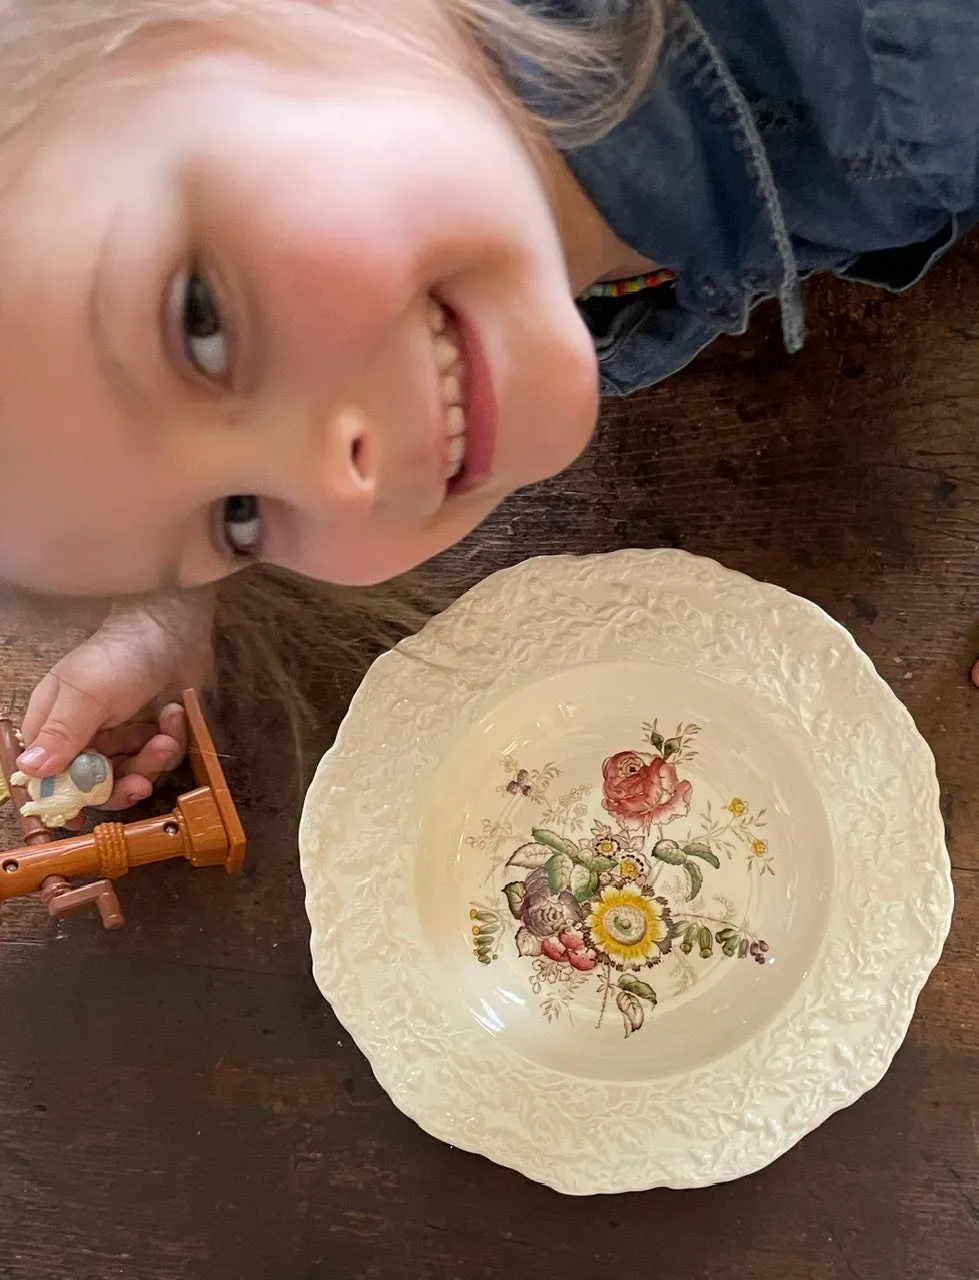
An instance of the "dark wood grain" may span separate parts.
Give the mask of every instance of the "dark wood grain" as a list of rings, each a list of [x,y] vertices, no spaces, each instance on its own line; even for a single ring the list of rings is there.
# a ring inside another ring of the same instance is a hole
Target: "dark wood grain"
[[[499,1277],[622,1276],[794,1280],[966,1280],[979,1274],[979,706],[967,672],[979,649],[979,239],[973,237],[912,294],[898,300],[828,282],[809,287],[810,341],[798,358],[781,352],[775,315],[762,310],[745,338],[723,341],[668,385],[607,408],[598,442],[570,473],[514,500],[443,565],[446,580],[463,583],[536,552],[678,545],[810,597],[850,629],[916,718],[937,754],[958,898],[952,937],[885,1082],[757,1177],[705,1191],[571,1201],[427,1137],[394,1109],[312,985],[295,843],[297,794],[269,733],[249,743],[267,768],[246,773],[238,743],[228,763],[252,839],[247,871],[239,881],[171,865],[145,870],[119,883],[129,922],[121,935],[106,935],[88,915],[54,926],[34,902],[8,904],[0,917],[0,1275],[1,1280],[262,1280],[487,1280]],[[25,615],[7,614],[0,647],[4,685],[23,688],[82,631],[82,619],[53,632]],[[322,747],[327,746],[353,682],[321,691]]]

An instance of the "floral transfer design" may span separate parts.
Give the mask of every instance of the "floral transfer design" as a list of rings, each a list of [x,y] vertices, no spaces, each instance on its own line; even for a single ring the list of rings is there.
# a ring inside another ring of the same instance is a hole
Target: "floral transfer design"
[[[662,757],[643,755],[635,751],[623,751],[607,759],[603,764],[604,794],[603,806],[610,814],[626,823],[638,822],[647,835],[653,824],[662,824],[678,816],[688,816],[692,787],[688,781],[679,781],[675,767]]]
[[[724,806],[720,814],[715,814],[709,801],[700,820],[703,838],[730,858],[740,849],[746,854],[749,872],[756,871],[760,874],[774,874],[774,861],[767,841],[760,833],[765,826],[765,810],[753,813],[747,801],[740,797],[733,797],[728,805]]]
[[[542,998],[541,1011],[549,1022],[571,1012],[576,1000],[590,987],[601,1004],[596,1026],[600,1028],[614,999],[627,1038],[640,1030],[659,1000],[650,971],[672,956],[676,991],[683,991],[695,982],[694,960],[712,960],[716,951],[726,959],[770,963],[769,944],[755,935],[727,897],[704,898],[704,877],[744,850],[750,874],[775,874],[774,855],[763,835],[765,811],[754,812],[746,800],[736,796],[718,813],[709,802],[694,820],[701,833],[666,834],[690,816],[694,801],[693,783],[679,775],[684,763],[695,758],[699,725],[679,725],[673,737],[663,737],[655,723],[643,726],[646,750],[621,750],[605,759],[601,767],[601,810],[612,822],[596,816],[585,835],[592,784],[581,784],[552,802],[547,792],[561,772],[550,763],[537,770],[522,769],[511,755],[501,762],[507,778],[497,791],[538,806],[543,813],[502,865],[512,876],[501,890],[505,902],[472,903],[470,913],[474,957],[488,966],[510,945],[529,963],[531,989]],[[520,837],[509,824],[483,820],[481,836],[467,838],[466,844],[495,854]]]

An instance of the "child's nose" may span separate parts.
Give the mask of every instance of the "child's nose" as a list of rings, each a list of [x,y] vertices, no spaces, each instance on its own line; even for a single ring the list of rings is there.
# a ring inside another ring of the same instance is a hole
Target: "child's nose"
[[[361,411],[353,407],[345,407],[336,411],[316,429],[312,480],[318,499],[330,508],[330,513],[342,517],[360,516],[367,513],[373,505],[377,495],[378,481],[378,459],[376,446],[372,439],[369,421]]]

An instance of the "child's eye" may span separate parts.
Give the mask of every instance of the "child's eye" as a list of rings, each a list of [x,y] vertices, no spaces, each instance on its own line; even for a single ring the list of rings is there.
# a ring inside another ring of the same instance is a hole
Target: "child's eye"
[[[175,286],[183,292],[176,300],[179,317],[181,339],[186,356],[197,371],[213,381],[222,381],[228,377],[230,364],[227,337],[218,304],[211,286],[206,277],[195,269]]]
[[[258,499],[252,495],[235,495],[224,500],[222,515],[224,537],[228,546],[236,557],[244,559],[254,559],[260,555],[263,529]]]

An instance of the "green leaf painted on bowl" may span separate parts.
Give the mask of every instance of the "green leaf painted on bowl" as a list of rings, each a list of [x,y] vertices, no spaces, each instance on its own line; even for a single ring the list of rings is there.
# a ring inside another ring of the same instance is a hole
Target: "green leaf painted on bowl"
[[[598,875],[587,867],[587,865],[580,864],[574,866],[570,876],[570,889],[577,902],[583,902],[593,895],[598,885]]]
[[[720,861],[707,844],[702,842],[693,842],[684,845],[684,853],[689,857],[694,857],[702,860],[708,863],[716,869],[720,869]]]
[[[547,863],[546,869],[550,891],[555,895],[570,888],[571,875],[575,865],[571,858],[562,853],[554,853]]]
[[[546,829],[534,829],[532,833],[534,840],[565,856],[575,862],[580,859],[580,851],[577,845],[558,834]]]
[[[687,896],[687,901],[691,901],[699,895],[703,885],[703,876],[699,867],[694,862],[687,862],[683,864],[690,881],[690,890]]]
[[[521,911],[526,894],[525,884],[521,881],[514,881],[505,885],[503,891],[507,899],[511,914],[517,919],[521,919]]]
[[[552,855],[552,849],[540,843],[528,843],[517,849],[507,861],[506,865],[510,867],[518,867],[533,870],[545,866]]]
[[[618,986],[623,990],[635,996],[645,999],[655,1006],[657,1002],[657,997],[653,988],[632,974],[623,974],[618,981]]]
[[[675,840],[664,839],[657,842],[652,849],[652,856],[669,865],[683,865],[686,860],[686,854]]]

